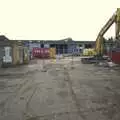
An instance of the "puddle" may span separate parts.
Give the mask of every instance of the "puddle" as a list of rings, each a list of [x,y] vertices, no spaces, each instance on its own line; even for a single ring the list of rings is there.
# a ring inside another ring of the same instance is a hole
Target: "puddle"
[[[68,96],[68,92],[66,91],[61,91],[57,93],[60,97],[64,98]]]
[[[29,117],[31,118],[27,118],[26,120],[41,120],[37,117]]]
[[[53,71],[49,71],[49,74],[53,76],[58,76],[59,73],[55,71],[57,70],[51,70]]]
[[[6,87],[6,82],[4,81],[0,81],[0,90],[7,88]]]
[[[53,105],[54,104],[54,100],[52,100],[48,98],[46,101],[47,104],[49,105]]]
[[[4,107],[6,103],[6,101],[2,101],[1,103],[0,101],[0,109],[4,108]]]
[[[62,81],[58,83],[58,87],[61,88],[65,88],[66,87],[66,83],[63,81]]]

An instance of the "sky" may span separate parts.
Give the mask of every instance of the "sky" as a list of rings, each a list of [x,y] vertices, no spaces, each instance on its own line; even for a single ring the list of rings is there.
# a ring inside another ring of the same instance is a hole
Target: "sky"
[[[17,40],[58,40],[70,37],[74,40],[95,40],[100,30],[107,21],[113,14],[116,10],[117,7],[120,7],[120,0],[0,0],[0,35],[4,35],[10,39]],[[115,31],[114,24],[110,29],[105,35],[106,38],[113,36]]]

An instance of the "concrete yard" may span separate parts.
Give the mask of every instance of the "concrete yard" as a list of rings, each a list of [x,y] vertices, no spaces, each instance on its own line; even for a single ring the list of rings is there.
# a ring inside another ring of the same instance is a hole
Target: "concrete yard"
[[[73,65],[72,63],[72,59],[69,58],[53,60],[45,60],[44,62],[41,60],[37,60],[37,62],[28,65],[15,68],[11,68],[0,70],[0,120],[120,120],[120,71],[113,69],[105,67],[100,67],[90,64],[82,64],[79,57],[73,58]],[[42,72],[42,68],[43,62],[45,66],[46,72]]]

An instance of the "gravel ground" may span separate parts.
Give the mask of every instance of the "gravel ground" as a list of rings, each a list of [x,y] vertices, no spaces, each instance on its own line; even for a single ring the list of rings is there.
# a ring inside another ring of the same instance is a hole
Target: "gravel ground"
[[[27,65],[29,66],[13,69],[7,69],[7,73],[15,73],[8,76],[0,76],[0,120],[120,120],[120,113],[119,115],[120,109],[120,71],[108,68],[100,67],[93,65],[89,65],[81,64],[80,60],[77,56],[73,61],[69,58],[58,60],[45,60],[44,63],[46,72],[42,72],[40,66],[43,66],[43,61],[39,60],[33,64]],[[24,74],[21,74],[21,70]]]

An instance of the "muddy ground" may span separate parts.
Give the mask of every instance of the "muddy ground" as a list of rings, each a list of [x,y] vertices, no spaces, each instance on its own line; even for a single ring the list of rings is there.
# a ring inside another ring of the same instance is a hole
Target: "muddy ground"
[[[81,64],[80,58],[74,58],[73,66],[71,59],[67,58],[67,59],[58,60],[54,61],[48,60],[44,62],[46,73],[41,70],[42,69],[43,61],[39,60],[36,62],[27,66],[26,66],[4,70],[4,75],[2,75],[2,70],[0,77],[0,120],[120,120],[120,71],[114,69],[95,66],[96,65]]]

